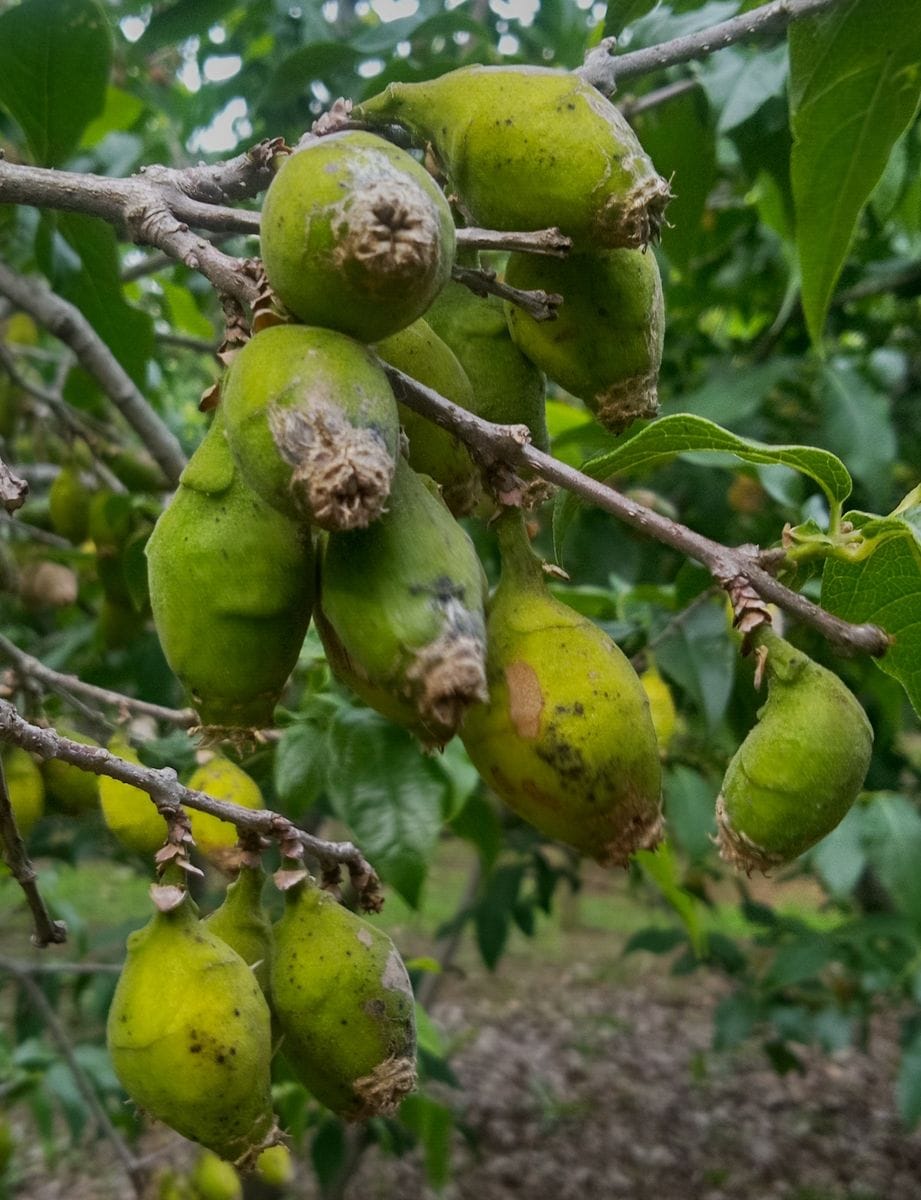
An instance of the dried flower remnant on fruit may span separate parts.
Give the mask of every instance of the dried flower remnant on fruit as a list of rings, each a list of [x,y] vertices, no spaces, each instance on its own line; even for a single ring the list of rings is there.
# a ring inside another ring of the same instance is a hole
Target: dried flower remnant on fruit
[[[386,503],[398,453],[399,419],[396,403],[383,369],[368,349],[344,335],[327,329],[289,325],[272,327],[256,335],[234,359],[222,389],[228,443],[249,485],[269,504],[286,515],[330,531],[363,528],[379,517]]]
[[[798,857],[838,825],[855,801],[868,771],[874,734],[860,703],[838,677],[762,625],[753,635],[754,644],[767,652],[765,661],[768,695],[753,729],[747,735],[728,766],[717,802],[718,843],[722,857],[740,870],[767,872]]]
[[[455,247],[454,225],[447,201],[430,176],[408,153],[372,134],[347,130],[316,140],[285,160],[266,194],[261,223],[262,252],[268,280],[286,306],[304,322],[343,332],[370,343],[404,328],[420,317],[449,278]]]

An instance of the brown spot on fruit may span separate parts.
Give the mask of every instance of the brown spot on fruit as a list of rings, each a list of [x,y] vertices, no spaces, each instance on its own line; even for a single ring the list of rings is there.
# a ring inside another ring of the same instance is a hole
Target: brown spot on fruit
[[[544,698],[536,672],[527,662],[511,662],[504,670],[509,694],[508,705],[510,719],[518,735],[525,738],[536,738],[540,730],[540,719],[544,703]]]

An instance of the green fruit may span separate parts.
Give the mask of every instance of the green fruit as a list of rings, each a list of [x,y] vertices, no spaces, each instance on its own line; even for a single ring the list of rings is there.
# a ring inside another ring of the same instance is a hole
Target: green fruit
[[[596,625],[551,596],[545,584],[541,565],[530,549],[520,511],[507,509],[497,523],[502,555],[502,578],[490,606],[487,626],[489,701],[470,710],[461,734],[469,756],[484,780],[506,804],[546,835],[568,843],[605,865],[623,865],[636,850],[656,845],[661,831],[661,774],[657,743],[646,696],[633,668],[615,643]]]
[[[248,774],[225,757],[215,756],[194,771],[187,785],[190,789],[203,792],[216,799],[229,802],[251,810],[264,808],[264,802],[260,789]],[[216,866],[232,870],[239,865],[239,854],[236,849],[238,837],[235,826],[213,815],[190,809],[191,832],[199,851]]]
[[[189,1177],[195,1196],[201,1200],[242,1200],[243,1196],[242,1180],[233,1164],[224,1160],[211,1151],[206,1151],[197,1160]]]
[[[470,539],[419,476],[401,459],[398,465],[387,513],[367,530],[329,536],[322,562],[320,592],[316,620],[332,670],[375,710],[413,731],[426,745],[442,745],[455,734],[469,705],[485,697],[483,604],[485,589],[483,572]]]
[[[58,809],[72,816],[78,816],[96,809],[99,798],[99,776],[57,759],[48,759],[42,763],[42,771],[49,798]],[[66,726],[59,726],[58,731],[61,735],[82,745],[99,746],[94,739]]]
[[[232,947],[250,967],[264,993],[268,994],[273,945],[272,927],[262,907],[261,900],[265,877],[261,867],[244,866],[240,870],[236,880],[228,886],[223,904],[206,918],[205,923],[211,932]]]
[[[258,1178],[264,1183],[270,1187],[282,1189],[293,1183],[295,1176],[294,1166],[290,1152],[286,1146],[280,1144],[263,1150],[257,1161],[255,1171]]]
[[[105,824],[123,846],[144,856],[152,855],[165,843],[168,833],[166,823],[147,792],[107,776],[100,776],[99,781],[99,800]],[[109,751],[133,765],[142,766],[141,761],[131,744],[122,735],[114,735],[108,746]]]
[[[99,630],[105,647],[112,650],[125,648],[131,645],[143,631],[146,623],[144,615],[131,606],[115,602],[104,596],[100,605],[98,616]]]
[[[754,635],[754,643],[766,650],[767,700],[758,713],[758,721],[742,743],[727,768],[717,806],[718,837],[721,856],[740,869],[764,871],[791,861],[832,831],[851,808],[865,780],[872,752],[873,730],[860,704],[839,678],[763,626]]]
[[[677,722],[677,715],[671,690],[655,665],[651,664],[639,677],[650,704],[650,713],[660,748],[664,752],[675,733]]]
[[[254,336],[235,357],[222,388],[222,406],[226,419],[227,439],[249,485],[277,510],[330,530],[363,527],[378,517],[386,502],[399,444],[399,419],[393,394],[382,368],[367,349],[342,334],[325,329],[291,325],[270,327]]]
[[[0,1183],[11,1162],[15,1146],[15,1139],[9,1121],[0,1113]]]
[[[367,132],[342,132],[316,140],[284,161],[265,197],[261,220],[262,257],[269,282],[284,304],[303,322],[341,331],[368,343],[405,328],[423,314],[450,276],[455,246],[455,229],[448,202],[428,173],[405,151]]]
[[[311,1093],[334,1112],[352,1121],[395,1112],[401,1100],[415,1085],[415,1032],[413,994],[403,962],[390,937],[351,912],[310,881],[295,884],[286,895],[285,913],[275,926],[275,954],[272,973],[272,999],[284,1037],[282,1048],[285,1058]]]
[[[3,754],[2,763],[3,774],[14,817],[21,836],[25,839],[42,816],[44,811],[45,786],[39,769],[31,755],[20,747],[11,747]]]
[[[505,312],[511,335],[517,346],[558,384],[584,401],[606,427],[618,433],[637,418],[653,418],[658,410],[657,382],[663,347],[664,311],[660,275],[653,253],[625,249],[572,255],[563,261],[513,252],[508,261],[506,277],[509,284],[527,290],[541,289],[564,296],[556,321],[537,322],[518,306],[507,302]]]
[[[431,147],[447,179],[447,190],[456,194],[471,223],[502,230],[530,230],[554,226],[582,243],[608,247],[641,247],[657,237],[670,194],[667,183],[659,177],[623,115],[593,87],[569,72],[529,66],[493,67],[471,66],[422,83],[393,83],[382,93],[353,108],[353,118],[375,124],[398,122]]]
[[[481,490],[480,474],[464,443],[449,431],[440,427],[401,404],[398,408],[402,425],[409,442],[408,460],[413,469],[434,479],[441,487],[445,503],[455,516],[464,516],[476,506]],[[424,320],[418,320],[414,324],[379,343],[376,348],[379,355],[386,362],[469,411],[475,411],[475,401],[472,387],[465,371],[452,351]]]
[[[514,344],[509,333],[501,301],[495,297],[479,298],[463,285],[451,282],[443,291],[426,315],[426,321],[451,349],[464,369],[473,388],[473,403],[470,409],[483,419],[502,424],[526,424],[530,430],[533,445],[542,450],[550,449],[545,412],[545,381],[542,373]]]
[[[314,589],[313,552],[307,532],[263,502],[247,485],[229,453],[220,413],[183,473],[180,488],[160,518],[147,544],[151,604],[157,632],[169,665],[188,690],[207,734],[262,728],[272,721],[276,703],[294,666],[309,623]]]
[[[88,535],[90,506],[92,494],[82,481],[80,468],[64,467],[56,476],[49,491],[49,509],[52,526],[58,534],[76,544],[82,543]]]
[[[273,1134],[270,1076],[271,1039],[269,1007],[245,961],[200,922],[186,894],[176,907],[157,913],[145,927],[129,936],[127,958],[114,995],[107,1022],[108,1048],[117,1076],[135,1104],[182,1135],[235,1162],[251,1163]],[[178,888],[159,888],[157,897],[176,892]]]

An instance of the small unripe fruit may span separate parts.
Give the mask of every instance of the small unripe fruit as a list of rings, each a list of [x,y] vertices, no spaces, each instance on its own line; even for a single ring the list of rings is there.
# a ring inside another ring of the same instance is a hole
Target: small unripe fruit
[[[55,758],[43,761],[42,771],[49,798],[55,807],[70,815],[77,816],[95,810],[99,799],[99,776]],[[64,726],[60,726],[58,732],[68,739],[83,745],[99,746],[93,738]]]
[[[64,467],[53,480],[49,493],[49,514],[54,531],[76,544],[80,544],[86,539],[89,527],[91,492],[82,481],[80,468],[75,467]]]
[[[146,546],[153,618],[167,662],[189,692],[207,735],[217,737],[244,733],[271,724],[276,703],[294,666],[310,620],[314,586],[313,551],[307,531],[263,502],[250,488],[235,465],[224,437],[220,409],[210,430],[183,473],[180,488],[160,518]]]
[[[398,408],[401,422],[409,443],[408,461],[414,470],[435,480],[441,487],[445,502],[454,516],[463,517],[475,507],[481,492],[480,473],[464,443],[454,435],[401,404]],[[386,362],[469,411],[475,411],[475,400],[472,387],[464,369],[452,351],[423,319],[381,342],[376,347],[379,356]]]
[[[154,854],[166,841],[167,833],[166,823],[148,793],[108,776],[100,776],[99,781],[99,800],[105,824],[123,846],[145,856]],[[136,751],[124,737],[117,735],[110,742],[108,748],[112,753],[134,765],[142,765]]]
[[[352,131],[322,137],[285,160],[266,194],[261,221],[262,256],[269,282],[284,304],[305,323],[335,329],[369,343],[389,335],[420,318],[449,277],[454,256],[455,230],[448,202],[427,172],[407,152],[372,134]]]
[[[730,761],[716,805],[720,856],[743,870],[768,871],[793,860],[833,830],[850,810],[865,780],[872,752],[873,730],[859,702],[840,679],[775,634],[763,625],[754,636],[755,645],[765,649],[768,696],[758,715],[758,721]]]
[[[211,1151],[205,1151],[197,1160],[190,1176],[190,1183],[198,1200],[243,1200],[243,1183],[233,1164],[222,1159]]]
[[[392,83],[384,92],[353,108],[353,117],[374,123],[398,122],[431,147],[447,179],[449,191],[457,194],[472,223],[503,230],[529,230],[555,226],[582,243],[608,247],[641,247],[657,237],[671,191],[657,174],[625,118],[600,92],[571,72],[528,66],[471,66],[422,83]]]
[[[658,410],[657,382],[663,347],[664,311],[661,281],[655,257],[651,252],[624,249],[571,255],[563,261],[513,252],[508,261],[506,279],[513,286],[527,290],[541,289],[564,296],[555,321],[538,322],[517,305],[506,303],[505,313],[513,340],[552,380],[587,404],[604,426],[618,433],[635,419],[654,417]]]
[[[490,701],[472,708],[460,733],[469,756],[486,783],[512,809],[546,835],[566,842],[605,865],[624,865],[635,850],[656,846],[661,834],[661,767],[647,697],[632,666],[614,642],[596,625],[556,599],[547,591],[540,563],[530,549],[520,511],[507,509],[497,523],[502,555],[502,580],[489,606],[487,671]]]
[[[373,708],[415,733],[425,745],[442,745],[456,733],[470,705],[485,697],[484,575],[470,538],[403,458],[398,465],[387,514],[366,530],[330,536],[322,559],[320,593],[315,619],[333,672]]]
[[[671,690],[655,665],[651,664],[640,674],[639,678],[650,704],[650,712],[660,749],[664,753],[675,732],[677,724],[677,714]]]
[[[342,334],[326,329],[287,325],[270,327],[255,335],[235,357],[222,386],[222,403],[228,443],[248,483],[273,509],[328,530],[361,528],[378,517],[386,504],[399,445],[399,420],[396,403],[383,369],[366,348]]]
[[[280,1144],[263,1150],[257,1161],[255,1171],[259,1179],[268,1186],[280,1189],[284,1188],[291,1184],[295,1178],[294,1166],[290,1152],[285,1145]]]
[[[158,903],[179,903],[165,911],[159,911],[145,927],[129,936],[127,956],[108,1015],[107,1042],[114,1069],[133,1102],[150,1115],[230,1161],[249,1165],[274,1137],[270,1084],[271,1033],[269,1009],[253,974],[236,952],[208,931],[195,914],[190,899],[176,888],[157,888],[154,893]]]
[[[302,1082],[319,1101],[348,1121],[393,1113],[416,1082],[414,1001],[410,982],[400,955],[388,935],[354,914],[310,881],[296,883],[287,893],[285,911],[275,927],[275,953],[272,975],[272,999],[284,1037],[281,1051]]]
[[[214,798],[254,810],[264,807],[263,797],[258,786],[245,771],[223,756],[216,755],[199,767],[188,780],[187,786],[192,790],[204,792]],[[192,835],[199,851],[215,865],[226,870],[232,870],[239,865],[239,854],[236,849],[238,837],[236,827],[230,823],[210,814],[190,808],[189,815]]]
[[[41,772],[30,754],[19,747],[11,747],[3,754],[2,765],[5,782],[13,813],[21,836],[25,839],[43,815],[45,790]]]

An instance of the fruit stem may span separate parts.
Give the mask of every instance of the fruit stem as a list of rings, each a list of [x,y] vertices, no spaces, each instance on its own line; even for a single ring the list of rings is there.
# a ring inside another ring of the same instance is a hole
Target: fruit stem
[[[752,634],[752,645],[767,650],[767,674],[770,683],[786,684],[792,682],[802,671],[804,666],[810,661],[807,656],[778,635],[769,625],[762,625]]]
[[[544,591],[546,587],[542,567],[542,560],[532,551],[526,529],[522,510],[513,506],[504,509],[494,524],[502,561],[502,582],[511,581],[517,586]]]

